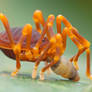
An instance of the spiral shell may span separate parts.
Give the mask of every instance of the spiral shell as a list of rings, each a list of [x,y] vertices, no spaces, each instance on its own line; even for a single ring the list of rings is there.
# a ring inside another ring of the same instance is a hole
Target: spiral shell
[[[71,63],[68,59],[67,61],[63,56],[56,64],[51,67],[51,70],[58,75],[63,76],[61,77],[67,78],[71,80],[76,81],[80,80],[80,78],[78,72],[73,65],[72,62]]]

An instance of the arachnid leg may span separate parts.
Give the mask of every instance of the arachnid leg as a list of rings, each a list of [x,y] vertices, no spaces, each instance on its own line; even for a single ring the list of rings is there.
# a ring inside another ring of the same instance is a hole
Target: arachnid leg
[[[78,31],[74,28],[72,26],[66,19],[66,18],[61,15],[59,15],[59,17],[58,15],[56,19],[57,25],[57,32],[60,33],[61,33],[61,34],[65,40],[64,47],[65,49],[66,47],[66,37],[65,38],[66,35],[67,34],[75,44],[78,48],[79,50],[77,54],[76,54],[74,58],[71,58],[71,62],[73,59],[74,62],[74,66],[75,64],[76,69],[78,69],[78,66],[77,61],[80,55],[85,51],[87,52],[87,72],[86,73],[89,78],[91,78],[90,69],[90,51],[89,46],[90,48],[90,43],[78,33]],[[63,24],[64,23],[66,27],[65,30],[63,30],[62,34],[61,31],[61,23],[63,20]],[[64,33],[65,35],[65,36],[63,35]]]
[[[28,49],[30,49],[31,43],[32,31],[32,26],[29,24],[26,25],[27,30],[26,28],[24,34],[28,35],[27,36],[27,40],[26,47]]]
[[[53,25],[55,18],[55,16],[51,14],[51,15],[48,16],[47,23],[48,30],[46,32],[48,39],[50,40],[55,34],[53,30]]]
[[[72,31],[73,34],[76,35],[78,41],[82,44],[83,48],[80,48],[79,46],[79,50],[74,59],[74,61],[77,61],[79,56],[85,51],[86,51],[87,59],[87,65],[86,74],[88,77],[88,78],[92,79],[92,76],[90,70],[90,42],[89,42],[79,34],[75,28],[73,28]]]
[[[51,45],[50,42],[48,45],[41,54],[40,56],[35,63],[35,65],[33,69],[32,76],[33,79],[35,79],[37,75],[37,70],[39,65],[41,61],[41,59],[42,61],[45,55],[46,57],[46,54]]]
[[[68,60],[72,62],[75,56],[73,56]]]
[[[90,48],[89,50],[90,46],[90,42],[89,42],[84,38],[80,35],[76,29],[72,27],[71,29],[67,29],[67,31],[66,31],[68,35],[74,43],[78,48],[79,49],[78,52],[74,57],[73,62],[74,60],[74,64],[76,68],[77,69],[78,69],[78,65],[77,62],[80,55],[85,51],[86,51],[87,55],[87,68],[86,73],[88,77],[88,78],[92,79],[91,73],[90,70]]]
[[[5,28],[9,38],[10,44],[11,42],[11,47],[13,47],[15,43],[14,42],[11,31],[10,32],[10,27],[8,21],[8,20],[5,15],[4,16],[1,12],[0,15],[0,19],[2,22]]]
[[[22,42],[23,42],[25,37],[28,35],[28,37],[32,36],[31,35],[32,27],[30,24],[26,24],[28,25],[25,25],[22,31],[22,36],[20,38],[19,42],[14,46],[13,51],[16,56],[16,70],[10,75],[15,76],[17,74],[21,66],[20,62],[21,52],[21,48]],[[28,38],[27,39],[27,46],[29,50],[29,46],[30,42],[29,43],[30,39],[31,38]]]
[[[75,28],[72,28],[70,31],[68,28],[67,33],[68,35],[78,48],[79,50],[77,54],[75,56],[73,60],[74,62],[75,67],[78,69],[78,65],[77,62],[80,55],[86,50],[90,47],[90,44],[86,39],[79,35],[79,34]],[[90,61],[89,60],[89,62],[90,62]]]
[[[90,43],[86,39],[79,35],[79,34],[75,28],[72,27],[70,31],[68,28],[66,28],[63,30],[62,35],[63,36],[63,39],[67,38],[65,36],[67,35],[64,36],[64,34],[67,34],[78,48],[79,50],[78,50],[78,53],[75,56],[72,57],[70,61],[74,61],[75,68],[78,70],[79,69],[77,62],[79,57],[88,48],[90,47]],[[66,48],[66,45],[64,44],[64,48]],[[64,37],[65,37],[65,38]],[[66,40],[65,40],[66,41]],[[65,43],[65,42],[64,42]]]
[[[40,10],[36,10],[33,15],[33,17],[36,27],[37,31],[41,34],[42,31],[40,27],[40,24],[42,24],[43,28],[45,24],[45,20],[44,20],[42,12]]]
[[[39,48],[42,41],[42,40],[44,37],[47,31],[48,31],[48,29],[49,29],[49,31],[50,31],[50,29],[49,28],[52,28],[53,22],[54,21],[54,16],[51,15],[51,16],[48,17],[47,22],[45,25],[41,34],[41,36],[35,47],[35,49],[34,52],[37,57],[39,51]],[[35,66],[34,66],[33,73],[32,73],[32,78],[34,78],[35,79],[37,74],[37,69],[39,64],[40,64],[40,62],[42,59],[43,56],[44,56],[48,49],[49,49],[50,45],[52,43],[48,44],[48,46],[45,48],[45,50],[43,51],[42,55],[38,58],[38,60],[36,61]],[[48,32],[47,36],[50,39],[51,38],[51,32]],[[50,35],[48,36],[48,35]],[[52,30],[51,30],[52,31]],[[54,35],[53,36],[54,36]]]
[[[16,76],[16,75],[19,71],[21,67],[20,60],[20,55],[17,54],[16,57],[16,70],[10,74],[12,75],[10,76]]]
[[[61,23],[62,21],[67,28],[72,28],[72,26],[69,22],[64,16],[60,15],[59,14],[56,18],[57,31],[57,33],[61,33],[62,32],[61,29]]]
[[[63,32],[58,32],[61,33],[63,41],[63,49],[65,52],[66,46],[67,34],[66,30],[67,31],[68,30],[66,26],[62,31]],[[69,62],[70,60],[72,62],[75,56],[71,57],[73,58],[70,58]]]
[[[18,51],[20,54],[21,52],[21,46],[26,36],[27,38],[27,42],[26,46],[29,50],[30,46],[30,44],[31,38],[30,38],[32,34],[32,26],[30,24],[26,24],[22,30],[22,36],[20,38],[19,42],[14,46],[13,50],[16,55]]]
[[[63,49],[65,52],[66,46],[67,34],[66,32],[67,28],[65,27],[62,32],[61,35],[63,39]]]
[[[53,29],[52,31],[52,29],[54,18],[54,16],[52,15],[50,15],[47,20],[46,26],[45,26],[43,31],[41,35],[41,37],[37,43],[35,47],[38,48],[39,48],[40,45],[44,36],[46,33],[47,32],[47,36],[50,41],[50,42],[43,52],[42,54],[36,62],[33,70],[32,77],[32,78],[36,78],[37,69],[39,64],[40,64],[40,62],[45,54],[46,52],[47,54],[47,51],[50,47],[51,44],[55,42],[56,42],[54,36],[53,38],[54,34]],[[49,28],[49,32],[46,31],[48,31],[48,30]],[[51,34],[52,32],[53,32],[53,34]]]
[[[39,55],[39,48],[45,35],[46,33],[47,35],[47,37],[50,41],[50,38],[54,36],[54,33],[52,28],[54,19],[55,19],[54,15],[50,15],[50,17],[49,15],[46,23],[41,34],[41,36],[39,40],[36,44],[34,48],[34,52],[36,56]]]
[[[40,80],[44,80],[44,72],[50,68],[52,66],[57,63],[60,57],[57,53],[54,57],[54,60],[50,62],[51,63],[45,66],[45,67],[41,69],[40,74]]]
[[[66,27],[65,27],[62,32],[61,34],[63,39],[63,47],[64,51],[66,49],[66,45],[67,33],[69,35],[67,32],[68,28]],[[75,61],[77,61],[79,56],[80,56],[80,54],[84,52],[86,48],[79,50],[77,54],[76,53],[76,57]],[[76,45],[82,46],[81,45],[81,43],[77,40],[74,41],[75,40],[73,40]],[[74,56],[71,58],[70,59],[71,62],[74,60],[75,56]],[[76,65],[76,69],[78,69],[78,65],[76,63],[75,67]],[[69,37],[72,37],[72,35],[75,36],[73,34]]]
[[[32,77],[34,80],[37,76],[37,70],[40,63],[40,59],[38,59],[35,64],[32,72]]]
[[[75,37],[72,33],[73,32],[69,31],[70,30],[66,27],[65,27],[62,32],[61,34],[63,38],[63,48],[65,51],[66,47],[66,42],[67,34],[75,44],[78,48],[80,46],[83,47],[80,43]],[[79,68],[78,67],[77,60],[75,64],[75,60],[74,62],[75,67],[78,71]],[[71,63],[73,61],[75,56],[74,56],[70,59]]]
[[[88,77],[88,78],[92,80],[92,77],[90,69],[90,49],[88,49],[90,48],[86,49],[87,59],[87,65],[86,74]]]
[[[47,70],[47,75],[50,75],[51,73],[51,69],[49,67]],[[45,66],[49,65],[48,64],[48,62],[45,62]]]
[[[54,19],[55,19],[54,15],[49,15],[46,23],[41,34],[41,36],[38,42],[37,41],[36,47],[39,47],[41,43],[43,38],[44,38],[45,34],[47,34],[47,37],[50,41],[50,38],[54,36],[54,33],[52,28]]]

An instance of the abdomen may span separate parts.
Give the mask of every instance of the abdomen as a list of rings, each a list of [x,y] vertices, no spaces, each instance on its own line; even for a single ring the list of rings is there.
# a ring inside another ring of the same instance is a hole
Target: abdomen
[[[22,34],[22,28],[13,28],[11,29],[11,33],[12,33],[13,38],[16,45],[20,39],[20,38]],[[32,38],[31,38],[31,44],[30,44],[30,48],[33,48],[38,41],[41,36],[36,30],[32,30]],[[2,32],[0,33],[0,43],[1,43],[6,46],[7,45],[7,46],[9,45],[10,46],[10,43],[8,38],[8,36],[6,32]],[[12,59],[16,59],[16,57],[15,54],[14,54],[12,49],[7,49],[8,47],[7,48],[0,48],[3,53],[10,58],[12,58]],[[46,44],[48,44],[48,39],[46,37],[42,40],[42,44],[40,45],[40,49],[43,48]],[[25,46],[26,46],[26,38],[24,39],[24,42],[22,43],[22,48],[26,48]],[[7,44],[9,44],[7,45]]]

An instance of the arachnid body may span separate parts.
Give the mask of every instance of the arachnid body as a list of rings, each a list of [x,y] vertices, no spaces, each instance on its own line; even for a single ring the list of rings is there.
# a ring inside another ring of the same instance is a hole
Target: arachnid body
[[[10,28],[8,21],[5,15],[1,14],[0,15],[0,19],[2,22],[5,28],[6,32],[1,32],[0,35],[0,47],[4,54],[11,58],[16,59],[16,70],[10,75],[14,76],[17,74],[21,67],[20,60],[24,61],[33,62],[35,63],[35,65],[33,69],[32,78],[36,78],[37,70],[39,65],[41,61],[47,62],[48,64],[40,70],[40,79],[43,80],[44,78],[44,73],[47,69],[51,67],[52,69],[56,74],[63,75],[63,71],[60,70],[60,73],[59,70],[64,68],[63,65],[61,65],[60,61],[66,62],[65,61],[60,59],[60,58],[63,54],[66,48],[66,39],[68,35],[70,39],[71,39],[78,48],[78,52],[65,64],[65,71],[67,71],[67,67],[66,69],[68,62],[69,62],[70,71],[65,73],[69,73],[69,75],[65,78],[70,78],[71,80],[71,75],[72,77],[75,71],[76,73],[74,74],[77,76],[77,80],[79,80],[79,78],[76,74],[77,74],[78,66],[77,62],[80,55],[85,51],[86,51],[87,55],[87,69],[86,73],[88,77],[88,78],[92,79],[92,77],[90,73],[90,42],[89,42],[78,33],[77,29],[74,28],[64,16],[60,15],[59,14],[56,18],[57,33],[56,35],[53,31],[53,23],[55,18],[52,14],[48,16],[47,21],[44,20],[42,13],[40,10],[36,10],[33,15],[33,17],[36,27],[34,30],[30,24],[26,24],[23,28],[17,28],[19,27],[14,28]],[[61,32],[61,22],[63,22],[65,26]],[[53,67],[58,64],[59,64],[56,68],[58,69],[53,68]],[[41,29],[40,25],[42,25],[43,29]],[[73,61],[74,67],[73,66],[71,62]],[[73,68],[73,73],[70,72]],[[58,71],[56,71],[57,69]]]

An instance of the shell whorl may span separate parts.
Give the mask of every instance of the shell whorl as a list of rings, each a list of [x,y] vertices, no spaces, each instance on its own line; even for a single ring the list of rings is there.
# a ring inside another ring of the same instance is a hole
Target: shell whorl
[[[73,65],[69,60],[66,60],[63,56],[56,64],[51,67],[52,71],[58,75],[60,75],[65,78],[67,78],[71,80],[78,81],[80,78],[77,71]]]

